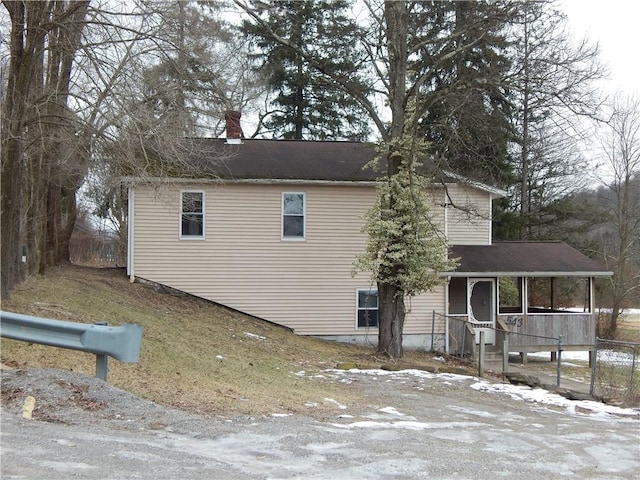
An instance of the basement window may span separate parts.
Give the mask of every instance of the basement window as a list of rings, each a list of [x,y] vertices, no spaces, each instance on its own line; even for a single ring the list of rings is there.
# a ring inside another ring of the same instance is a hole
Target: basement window
[[[357,289],[357,328],[378,328],[378,297],[377,290],[373,289]]]

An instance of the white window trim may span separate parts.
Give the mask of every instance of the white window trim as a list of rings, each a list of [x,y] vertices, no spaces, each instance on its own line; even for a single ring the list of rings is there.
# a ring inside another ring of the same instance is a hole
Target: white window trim
[[[380,321],[379,316],[379,297],[378,300],[378,309],[377,307],[378,315],[378,326],[362,327],[358,326],[359,312],[361,310],[359,306],[359,292],[375,292],[377,297],[378,293],[377,288],[365,287],[367,288],[357,288],[355,294],[355,330],[378,330],[379,322]]]
[[[205,240],[206,228],[206,201],[205,203],[206,196],[204,190],[181,190],[179,200],[179,208],[178,225],[179,239],[188,241],[193,240],[199,241],[201,240]],[[203,232],[201,236],[189,235],[183,235],[182,232],[183,199],[183,193],[198,193],[202,194],[202,222]]]
[[[307,233],[307,221],[306,206],[307,208],[306,193],[304,192],[282,192],[281,197],[281,229],[280,227],[281,239],[283,241],[290,241],[294,242],[298,241],[305,241]],[[285,195],[302,195],[303,201],[303,236],[299,237],[287,236],[284,235],[284,219],[285,215],[284,210],[284,201]]]

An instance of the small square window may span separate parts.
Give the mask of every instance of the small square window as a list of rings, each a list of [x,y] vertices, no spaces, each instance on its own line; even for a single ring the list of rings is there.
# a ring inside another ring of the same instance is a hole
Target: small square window
[[[204,238],[204,192],[185,191],[181,193],[181,215],[180,238]]]
[[[378,328],[378,297],[376,289],[362,289],[357,291],[357,328]]]
[[[282,239],[305,239],[305,193],[282,193]]]

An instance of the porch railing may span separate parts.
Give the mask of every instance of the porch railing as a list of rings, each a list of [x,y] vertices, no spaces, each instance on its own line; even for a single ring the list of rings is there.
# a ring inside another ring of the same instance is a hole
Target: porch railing
[[[591,350],[595,337],[595,317],[590,313],[568,313],[552,312],[554,313],[517,314],[501,314],[497,316],[499,324],[503,325],[502,329],[517,335],[512,335],[510,346],[517,351],[534,351],[545,350],[554,351],[556,344],[555,339],[562,337],[565,349],[581,349],[586,348]]]
[[[561,377],[561,358],[564,345],[562,336],[551,337],[511,331],[499,319],[496,328],[484,326],[478,329],[474,322],[469,321],[465,316],[446,316],[433,311],[433,324],[435,325],[437,317],[444,318],[445,330],[445,353],[470,358],[479,363],[479,376],[483,375],[485,359],[484,336],[482,332],[493,331],[495,335],[496,353],[501,355],[503,372],[508,372],[509,352],[513,349],[517,350],[525,344],[529,346],[535,345],[544,346],[555,353],[557,362],[556,373],[556,385],[560,387]],[[480,341],[478,342],[476,331],[480,332]],[[514,339],[519,346],[514,348],[513,343]]]

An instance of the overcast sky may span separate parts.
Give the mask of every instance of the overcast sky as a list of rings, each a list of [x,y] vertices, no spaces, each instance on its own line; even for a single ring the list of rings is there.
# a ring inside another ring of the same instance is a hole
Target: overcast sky
[[[621,90],[629,94],[640,95],[640,53],[638,49],[640,45],[640,2],[636,0],[560,0],[563,10],[567,13],[570,27],[576,36],[581,37],[585,35],[591,40],[599,43],[601,54],[601,59],[608,64],[611,74],[611,79],[606,83],[606,87],[612,91]]]

